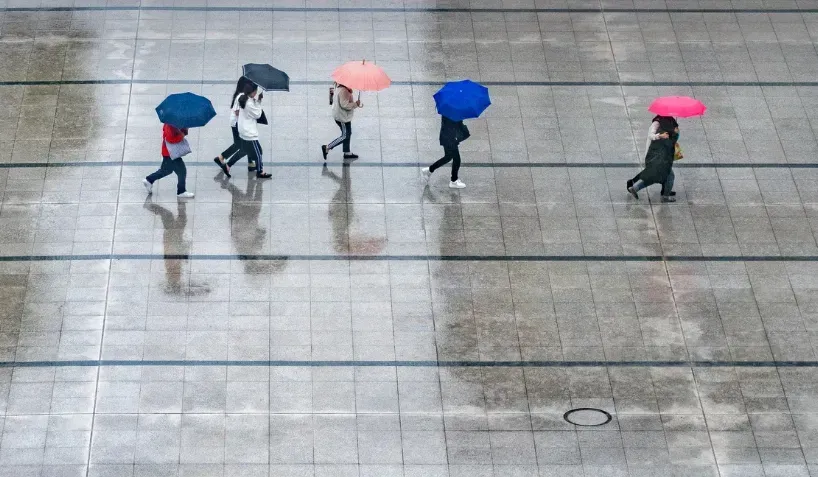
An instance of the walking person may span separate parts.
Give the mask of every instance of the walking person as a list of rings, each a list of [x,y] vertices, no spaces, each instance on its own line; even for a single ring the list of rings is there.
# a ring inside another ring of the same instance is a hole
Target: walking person
[[[333,118],[341,131],[341,135],[326,145],[321,146],[322,154],[325,161],[327,158],[328,152],[340,144],[343,144],[343,159],[357,159],[358,155],[352,153],[350,147],[352,131],[352,121],[355,109],[364,107],[360,100],[355,100],[351,89],[341,84],[335,83],[334,96],[331,100],[332,106]]]
[[[159,169],[145,178],[142,182],[149,195],[152,194],[152,188],[155,181],[174,173],[177,175],[177,197],[186,199],[194,197],[194,193],[186,191],[186,165],[181,157],[191,152],[189,145],[186,139],[188,132],[187,128],[177,128],[169,124],[163,124],[163,141],[161,151],[163,159]]]
[[[459,179],[458,174],[461,160],[459,150],[459,144],[470,137],[470,133],[468,129],[462,121],[453,121],[445,116],[441,116],[441,128],[439,136],[439,141],[444,149],[444,156],[430,166],[421,170],[424,178],[427,182],[434,171],[440,167],[451,161],[452,163],[450,188],[457,189],[462,189],[467,186]]]
[[[244,92],[237,97],[239,111],[237,124],[238,134],[242,142],[242,148],[244,152],[248,157],[248,161],[256,164],[256,177],[264,179],[272,177],[270,173],[264,172],[262,158],[262,149],[258,140],[259,136],[257,124],[258,119],[262,117],[263,111],[261,104],[263,98],[263,94],[259,88],[254,84],[249,84],[245,86]]]
[[[231,166],[246,155],[241,146],[241,141],[238,132],[238,120],[239,108],[237,100],[238,96],[242,93],[247,85],[251,85],[256,86],[250,80],[242,76],[238,81],[231,100],[230,123],[233,140],[232,144],[213,160],[223,171],[227,177],[231,177],[229,172]],[[248,170],[255,170],[255,163],[248,162]]]
[[[657,115],[652,119],[650,128],[649,129],[646,144],[646,151],[649,149],[653,141],[660,139],[667,139],[669,134],[669,133],[660,131],[660,122],[665,121],[667,126],[668,125],[672,126],[673,130],[678,131],[678,123],[674,117]],[[626,188],[631,188],[635,182],[639,180],[640,175],[638,173],[635,177],[627,181]],[[662,195],[676,196],[676,192],[672,191],[665,191],[663,187]],[[675,179],[675,175],[671,168],[671,182]]]
[[[678,139],[678,126],[673,118],[663,117],[658,121],[657,140],[652,140],[646,155],[645,168],[638,174],[635,182],[626,189],[638,200],[638,191],[652,184],[658,183],[662,184],[661,198],[662,202],[675,202],[675,198],[671,194],[675,177],[672,170],[676,143]]]

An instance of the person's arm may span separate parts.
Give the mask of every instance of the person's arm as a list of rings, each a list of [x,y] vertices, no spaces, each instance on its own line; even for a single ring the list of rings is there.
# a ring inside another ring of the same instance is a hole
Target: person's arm
[[[244,109],[248,117],[252,119],[257,119],[261,117],[263,110],[261,105],[261,101],[254,98],[247,98]]]
[[[460,137],[459,142],[460,142],[464,141],[470,137],[470,132],[466,125],[461,121],[460,124]]]
[[[353,95],[351,91],[343,87],[340,87],[338,97],[340,107],[345,110],[350,111],[358,107],[357,101],[354,101]]]
[[[658,133],[659,129],[659,122],[657,121],[653,121],[655,122],[652,122],[649,130],[648,137],[652,142],[661,138],[664,138],[663,135]]]

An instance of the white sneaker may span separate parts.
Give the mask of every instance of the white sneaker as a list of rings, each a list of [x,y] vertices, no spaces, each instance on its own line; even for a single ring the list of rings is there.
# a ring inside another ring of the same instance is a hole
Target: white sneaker
[[[190,198],[194,198],[195,194],[191,192],[187,191],[177,195],[178,198],[185,198],[183,199]]]
[[[430,180],[431,174],[429,167],[425,167],[421,169],[421,173],[423,180],[427,182]]]
[[[147,179],[143,179],[142,183],[148,194],[152,194],[152,185]]]
[[[462,189],[466,187],[466,184],[462,182],[462,181],[458,179],[458,180],[450,182],[449,187],[453,189]]]

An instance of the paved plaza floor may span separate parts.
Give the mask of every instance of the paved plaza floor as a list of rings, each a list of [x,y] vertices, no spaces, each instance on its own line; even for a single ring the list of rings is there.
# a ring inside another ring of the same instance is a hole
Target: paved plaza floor
[[[0,477],[379,477],[818,476],[818,1],[810,0],[141,0],[0,0]],[[266,168],[274,177],[260,182],[239,163],[228,180],[211,160],[231,142],[227,109],[242,63],[270,63],[291,76],[291,92],[267,94],[263,103],[271,126],[260,128]],[[675,165],[677,203],[660,203],[657,185],[632,198],[624,182],[639,171],[655,96],[692,95],[708,105],[706,116],[679,120],[685,158]],[[186,159],[192,200],[177,200],[173,176],[160,180],[148,197],[140,181],[160,164],[161,128],[153,108],[168,94],[187,90],[209,97],[219,115],[189,136],[193,151]],[[469,78],[489,86],[493,104],[480,119],[466,121],[473,136],[461,146],[463,190],[449,190],[447,165],[424,184],[419,169],[442,156],[433,94],[445,81]],[[338,149],[323,163],[320,148],[338,134],[327,100],[330,73],[344,61],[364,58],[383,67],[394,82],[388,90],[361,95],[365,107],[355,113],[352,146],[360,159],[344,162]]]

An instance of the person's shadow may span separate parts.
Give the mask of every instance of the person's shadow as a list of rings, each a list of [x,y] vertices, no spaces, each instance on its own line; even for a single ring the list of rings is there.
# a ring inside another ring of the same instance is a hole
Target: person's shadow
[[[198,296],[210,293],[210,287],[206,284],[199,285],[192,282],[188,284],[182,277],[182,263],[190,253],[190,241],[184,237],[187,223],[186,202],[182,201],[177,202],[178,212],[175,217],[172,212],[160,205],[152,202],[149,195],[144,204],[145,209],[160,217],[163,228],[163,244],[164,262],[166,273],[166,291],[170,294],[192,296]]]
[[[259,180],[249,179],[245,191],[240,189],[222,173],[213,179],[232,195],[230,222],[231,228],[231,237],[237,254],[242,257],[263,254],[267,235],[267,230],[258,223],[261,213],[263,197],[263,188]],[[255,274],[280,272],[286,266],[282,260],[251,260],[243,259],[242,263],[246,272]]]
[[[384,249],[386,242],[384,237],[361,237],[350,234],[350,227],[354,219],[354,204],[352,197],[350,166],[347,162],[343,164],[341,176],[330,170],[325,163],[322,169],[322,175],[330,178],[339,185],[330,203],[328,212],[333,232],[333,245],[336,252],[340,254],[365,255],[376,255]]]

